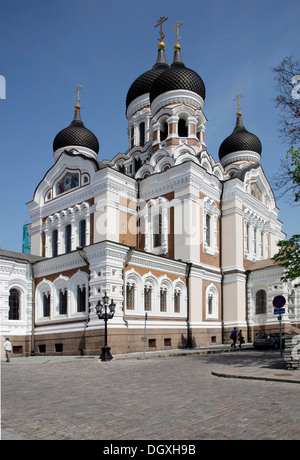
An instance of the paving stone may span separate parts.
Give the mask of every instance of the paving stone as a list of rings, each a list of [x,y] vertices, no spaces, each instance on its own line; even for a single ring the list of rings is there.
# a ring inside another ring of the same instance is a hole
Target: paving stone
[[[138,440],[257,439],[300,439],[299,415],[300,411],[299,385],[291,382],[222,378],[212,375],[212,371],[244,373],[251,375],[272,375],[281,371],[277,353],[259,353],[246,351],[242,353],[176,356],[165,359],[133,360],[114,360],[109,364],[91,360],[56,361],[33,365],[15,364],[2,367],[2,439],[43,439]]]

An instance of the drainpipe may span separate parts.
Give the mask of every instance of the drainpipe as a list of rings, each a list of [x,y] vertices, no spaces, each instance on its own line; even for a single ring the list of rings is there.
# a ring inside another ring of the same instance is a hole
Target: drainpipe
[[[254,325],[250,326],[250,321],[248,305],[248,287],[249,279],[251,272],[250,273],[247,269],[246,274],[246,290],[245,297],[246,313],[247,331],[247,339],[248,343],[252,343],[254,338],[253,335],[253,326]]]
[[[140,240],[140,218],[139,214],[140,210],[140,201],[139,203],[140,197],[140,179],[137,179],[137,215],[137,249],[141,249],[139,248]]]
[[[35,341],[34,337],[35,327],[35,308],[36,304],[35,299],[35,291],[36,287],[35,282],[34,269],[33,264],[30,264],[31,277],[32,283],[32,317],[31,336],[31,351],[30,353],[32,357],[35,353]]]
[[[125,319],[125,292],[126,287],[125,282],[125,274],[126,274],[125,270],[130,260],[135,249],[135,247],[130,247],[127,253],[127,255],[124,262],[122,277],[123,277],[123,319],[125,323],[127,328],[128,328],[128,323]]]
[[[224,277],[223,268],[222,263],[223,265],[222,254],[222,244],[223,240],[222,235],[222,208],[223,200],[224,182],[222,182],[221,185],[220,206],[221,210],[220,221],[220,259],[221,279],[221,337],[222,345],[225,341],[224,320],[224,299],[223,301],[224,295]]]
[[[83,247],[82,246],[78,246],[76,249],[78,250],[78,253],[85,263],[87,265],[89,273],[89,281],[88,290],[89,294],[88,299],[90,299],[90,287],[91,275],[90,264]],[[88,300],[88,311],[87,326],[85,327],[88,327],[88,324],[90,320],[90,300]]]
[[[187,263],[186,279],[187,285],[187,348],[193,348],[191,331],[190,324],[190,291],[189,293],[190,287],[190,275],[193,264],[191,263]]]

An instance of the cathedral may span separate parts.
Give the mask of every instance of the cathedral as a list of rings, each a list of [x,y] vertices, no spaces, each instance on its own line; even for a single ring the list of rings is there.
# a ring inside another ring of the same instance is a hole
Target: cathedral
[[[251,342],[259,331],[278,331],[279,324],[272,302],[276,295],[284,295],[286,302],[282,323],[285,332],[300,326],[300,288],[291,283],[281,283],[283,269],[272,261],[279,240],[284,239],[273,192],[261,166],[262,145],[257,136],[245,128],[238,95],[238,113],[232,119],[231,134],[221,143],[216,160],[208,153],[205,138],[207,120],[204,112],[206,89],[201,76],[184,64],[177,30],[177,37],[172,64],[167,63],[162,33],[154,66],[143,73],[131,84],[126,97],[126,115],[128,122],[128,150],[109,160],[99,159],[99,140],[85,125],[78,94],[73,121],[57,134],[53,142],[53,166],[47,171],[41,171],[41,180],[27,205],[29,217],[30,254],[0,249],[0,310],[2,342],[7,336],[12,341],[14,354],[31,354],[98,355],[104,344],[105,321],[99,318],[99,304],[105,296],[114,308],[114,316],[107,321],[108,343],[113,354],[155,350],[208,346],[228,342],[233,326],[242,331],[246,340]]]

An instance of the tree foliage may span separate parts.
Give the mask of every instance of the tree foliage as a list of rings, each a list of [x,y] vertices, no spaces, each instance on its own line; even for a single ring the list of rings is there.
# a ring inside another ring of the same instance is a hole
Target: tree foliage
[[[292,199],[293,203],[300,204],[300,149],[299,145],[300,141],[300,92],[297,91],[300,89],[300,66],[298,61],[293,61],[293,57],[287,57],[280,63],[278,67],[273,68],[278,85],[279,94],[275,99],[275,104],[281,111],[281,116],[280,131],[282,136],[291,146],[286,155],[285,159],[281,161],[281,168],[280,173],[275,176],[275,190],[281,192],[281,197],[285,195]],[[272,258],[277,262],[285,269],[282,277],[282,281],[291,281],[300,277],[300,234],[295,234],[289,240],[278,242],[279,252]]]
[[[282,137],[292,145],[296,145],[300,140],[300,92],[298,91],[300,80],[300,63],[293,60],[292,56],[283,59],[279,66],[273,68],[273,72],[275,73],[275,79],[277,83],[277,88],[279,92],[278,96],[275,99],[275,106],[280,109],[281,113],[280,124],[280,132]]]
[[[272,179],[272,186],[278,200],[284,198],[289,204],[300,205],[300,199],[299,171],[300,167],[300,150],[294,147],[299,146],[300,140],[300,63],[296,61],[290,56],[283,59],[280,64],[272,69],[275,75],[275,79],[277,83],[278,95],[275,99],[275,106],[280,109],[280,126],[279,131],[283,140],[290,145],[290,149],[285,157],[280,162],[280,166],[279,170]]]
[[[285,270],[281,280],[286,282],[297,279],[300,275],[300,234],[292,236],[289,240],[279,242],[278,245],[280,249],[279,253],[274,256],[272,259],[279,263],[279,265],[285,268]]]

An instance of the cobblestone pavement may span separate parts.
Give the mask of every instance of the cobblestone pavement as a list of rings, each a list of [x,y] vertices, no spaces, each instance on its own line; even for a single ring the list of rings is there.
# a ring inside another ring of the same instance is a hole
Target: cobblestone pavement
[[[23,360],[2,366],[2,440],[11,440],[180,440],[273,439],[300,440],[300,385],[291,382],[221,378],[211,373],[237,373],[239,369],[268,369],[271,373],[283,376],[287,371],[277,364],[277,355],[271,352],[258,353],[253,351],[244,351],[240,353],[230,353],[199,355],[194,354],[157,359],[144,359],[114,360],[108,364],[93,358],[62,360],[45,360],[34,365],[26,365]]]

